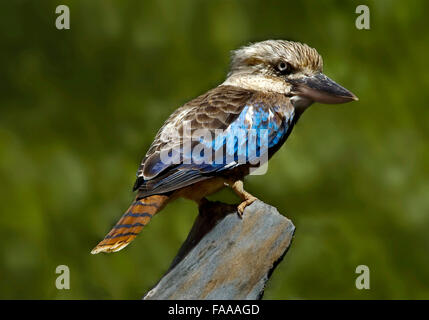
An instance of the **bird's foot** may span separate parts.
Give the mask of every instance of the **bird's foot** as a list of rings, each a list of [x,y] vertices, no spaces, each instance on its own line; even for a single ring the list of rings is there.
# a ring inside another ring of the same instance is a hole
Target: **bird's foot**
[[[243,182],[242,180],[238,180],[231,183],[226,184],[231,187],[236,194],[243,200],[238,206],[237,209],[238,216],[239,216],[241,220],[243,215],[246,207],[254,202],[254,201],[258,199],[246,191],[245,192]]]
[[[253,203],[257,198],[251,195],[248,198],[238,205],[237,210],[239,218],[242,219],[242,217],[244,213],[245,208]]]

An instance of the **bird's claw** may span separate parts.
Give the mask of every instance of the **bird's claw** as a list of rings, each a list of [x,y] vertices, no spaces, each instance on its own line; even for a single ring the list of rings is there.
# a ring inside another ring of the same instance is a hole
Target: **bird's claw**
[[[237,210],[238,215],[240,219],[242,219],[244,212],[245,208],[254,202],[257,198],[252,196],[248,198],[238,205]]]

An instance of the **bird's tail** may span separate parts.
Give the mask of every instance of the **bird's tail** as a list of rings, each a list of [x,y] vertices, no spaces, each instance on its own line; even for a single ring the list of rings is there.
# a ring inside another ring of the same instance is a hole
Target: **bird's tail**
[[[122,249],[135,239],[135,238],[145,225],[149,223],[152,217],[164,207],[169,200],[169,196],[163,195],[153,195],[141,199],[137,196],[135,201],[134,201],[126,212],[112,229],[106,236],[90,253],[95,254],[102,252],[115,252]]]

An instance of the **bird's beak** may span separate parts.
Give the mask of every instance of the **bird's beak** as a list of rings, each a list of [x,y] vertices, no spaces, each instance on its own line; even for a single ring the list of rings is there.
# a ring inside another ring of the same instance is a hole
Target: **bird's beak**
[[[328,104],[333,104],[344,103],[352,101],[357,101],[358,99],[353,93],[343,87],[332,80],[322,73],[318,73],[311,76],[307,76],[299,79],[295,79],[291,81],[293,88],[292,90],[294,94],[298,95],[316,102]]]

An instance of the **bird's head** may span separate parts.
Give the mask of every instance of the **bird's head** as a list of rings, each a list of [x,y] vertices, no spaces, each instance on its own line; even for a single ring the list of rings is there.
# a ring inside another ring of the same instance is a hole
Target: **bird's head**
[[[295,107],[306,108],[314,102],[332,104],[349,102],[358,99],[355,95],[323,74],[323,60],[316,50],[306,45],[297,42],[278,40],[269,40],[249,45],[233,51],[230,70],[228,77],[224,84],[234,85],[253,90],[280,93],[290,97]]]

